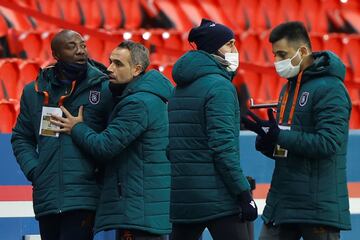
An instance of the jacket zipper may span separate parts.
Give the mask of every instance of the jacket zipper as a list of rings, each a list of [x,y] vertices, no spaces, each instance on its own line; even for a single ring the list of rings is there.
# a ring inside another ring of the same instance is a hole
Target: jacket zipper
[[[60,156],[58,160],[59,174],[59,183],[58,200],[59,204],[58,211],[60,213],[62,212],[63,196],[63,190],[64,192],[63,185],[63,167],[62,163],[63,155],[63,136],[64,135],[60,134],[60,139],[59,139],[60,144],[59,148],[60,152],[59,156]]]

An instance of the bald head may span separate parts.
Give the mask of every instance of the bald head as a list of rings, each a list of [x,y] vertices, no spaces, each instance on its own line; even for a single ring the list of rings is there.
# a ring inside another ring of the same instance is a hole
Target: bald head
[[[84,39],[79,33],[72,30],[62,30],[54,36],[51,42],[51,48],[53,57],[57,60],[72,62],[84,61],[87,57],[87,51]]]
[[[80,37],[82,36],[78,33],[74,31],[70,30],[63,30],[61,31],[55,35],[51,42],[51,50],[56,52],[64,43],[66,39],[71,38],[71,36],[75,35],[79,35]]]

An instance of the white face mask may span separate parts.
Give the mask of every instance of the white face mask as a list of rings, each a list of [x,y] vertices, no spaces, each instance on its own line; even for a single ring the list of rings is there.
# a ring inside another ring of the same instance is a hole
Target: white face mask
[[[231,64],[227,67],[228,71],[235,72],[237,69],[239,65],[239,54],[237,53],[225,53],[224,56],[226,61],[230,63]]]
[[[279,75],[280,76],[284,78],[291,78],[299,74],[300,69],[300,65],[303,59],[302,58],[298,65],[294,66],[293,66],[291,62],[298,54],[300,49],[300,47],[292,58],[290,58],[276,62],[274,63],[276,71]]]

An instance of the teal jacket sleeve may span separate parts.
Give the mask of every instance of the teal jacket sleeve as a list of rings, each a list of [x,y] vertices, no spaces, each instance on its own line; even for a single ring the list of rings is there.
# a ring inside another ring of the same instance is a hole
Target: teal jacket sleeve
[[[349,120],[351,109],[351,103],[343,86],[331,85],[329,86],[320,88],[316,94],[317,99],[315,99],[313,110],[315,125],[314,132],[310,132],[287,130],[281,130],[278,139],[278,144],[293,153],[311,158],[315,156],[319,158],[325,158],[335,154],[338,152],[348,133]]]
[[[33,171],[39,163],[38,158],[36,134],[33,126],[31,120],[31,112],[28,106],[25,91],[24,91],[21,98],[20,105],[20,112],[15,126],[12,132],[12,136],[11,141],[14,154],[17,161],[24,174],[29,181],[33,181],[32,176]]]
[[[76,144],[80,146],[84,150],[88,152],[99,161],[112,159],[116,156],[139,136],[144,132],[147,126],[148,116],[147,109],[144,103],[139,100],[133,100],[119,106],[115,107],[114,111],[116,111],[113,118],[105,130],[98,134],[84,123],[80,123],[75,125],[71,132],[71,135]]]
[[[235,125],[240,123],[236,119],[236,96],[229,81],[229,85],[225,84],[221,86],[217,86],[212,88],[209,93],[209,97],[206,103],[205,109],[206,119],[206,125],[208,137],[208,144],[214,155],[214,161],[215,167],[221,176],[225,184],[234,196],[238,196],[241,192],[249,190],[249,184],[241,169],[238,149],[239,126]]]

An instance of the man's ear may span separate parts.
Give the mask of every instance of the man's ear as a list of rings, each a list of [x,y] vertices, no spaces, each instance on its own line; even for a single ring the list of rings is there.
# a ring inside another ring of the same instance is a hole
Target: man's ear
[[[59,58],[58,54],[54,51],[52,51],[52,55],[54,59],[58,61],[59,59]]]
[[[138,64],[139,65],[135,65],[133,72],[134,70],[134,77],[136,77],[140,75],[143,71],[143,70],[142,66]]]
[[[311,54],[311,52],[308,47],[304,46],[303,45],[300,49],[301,56],[305,57]]]

